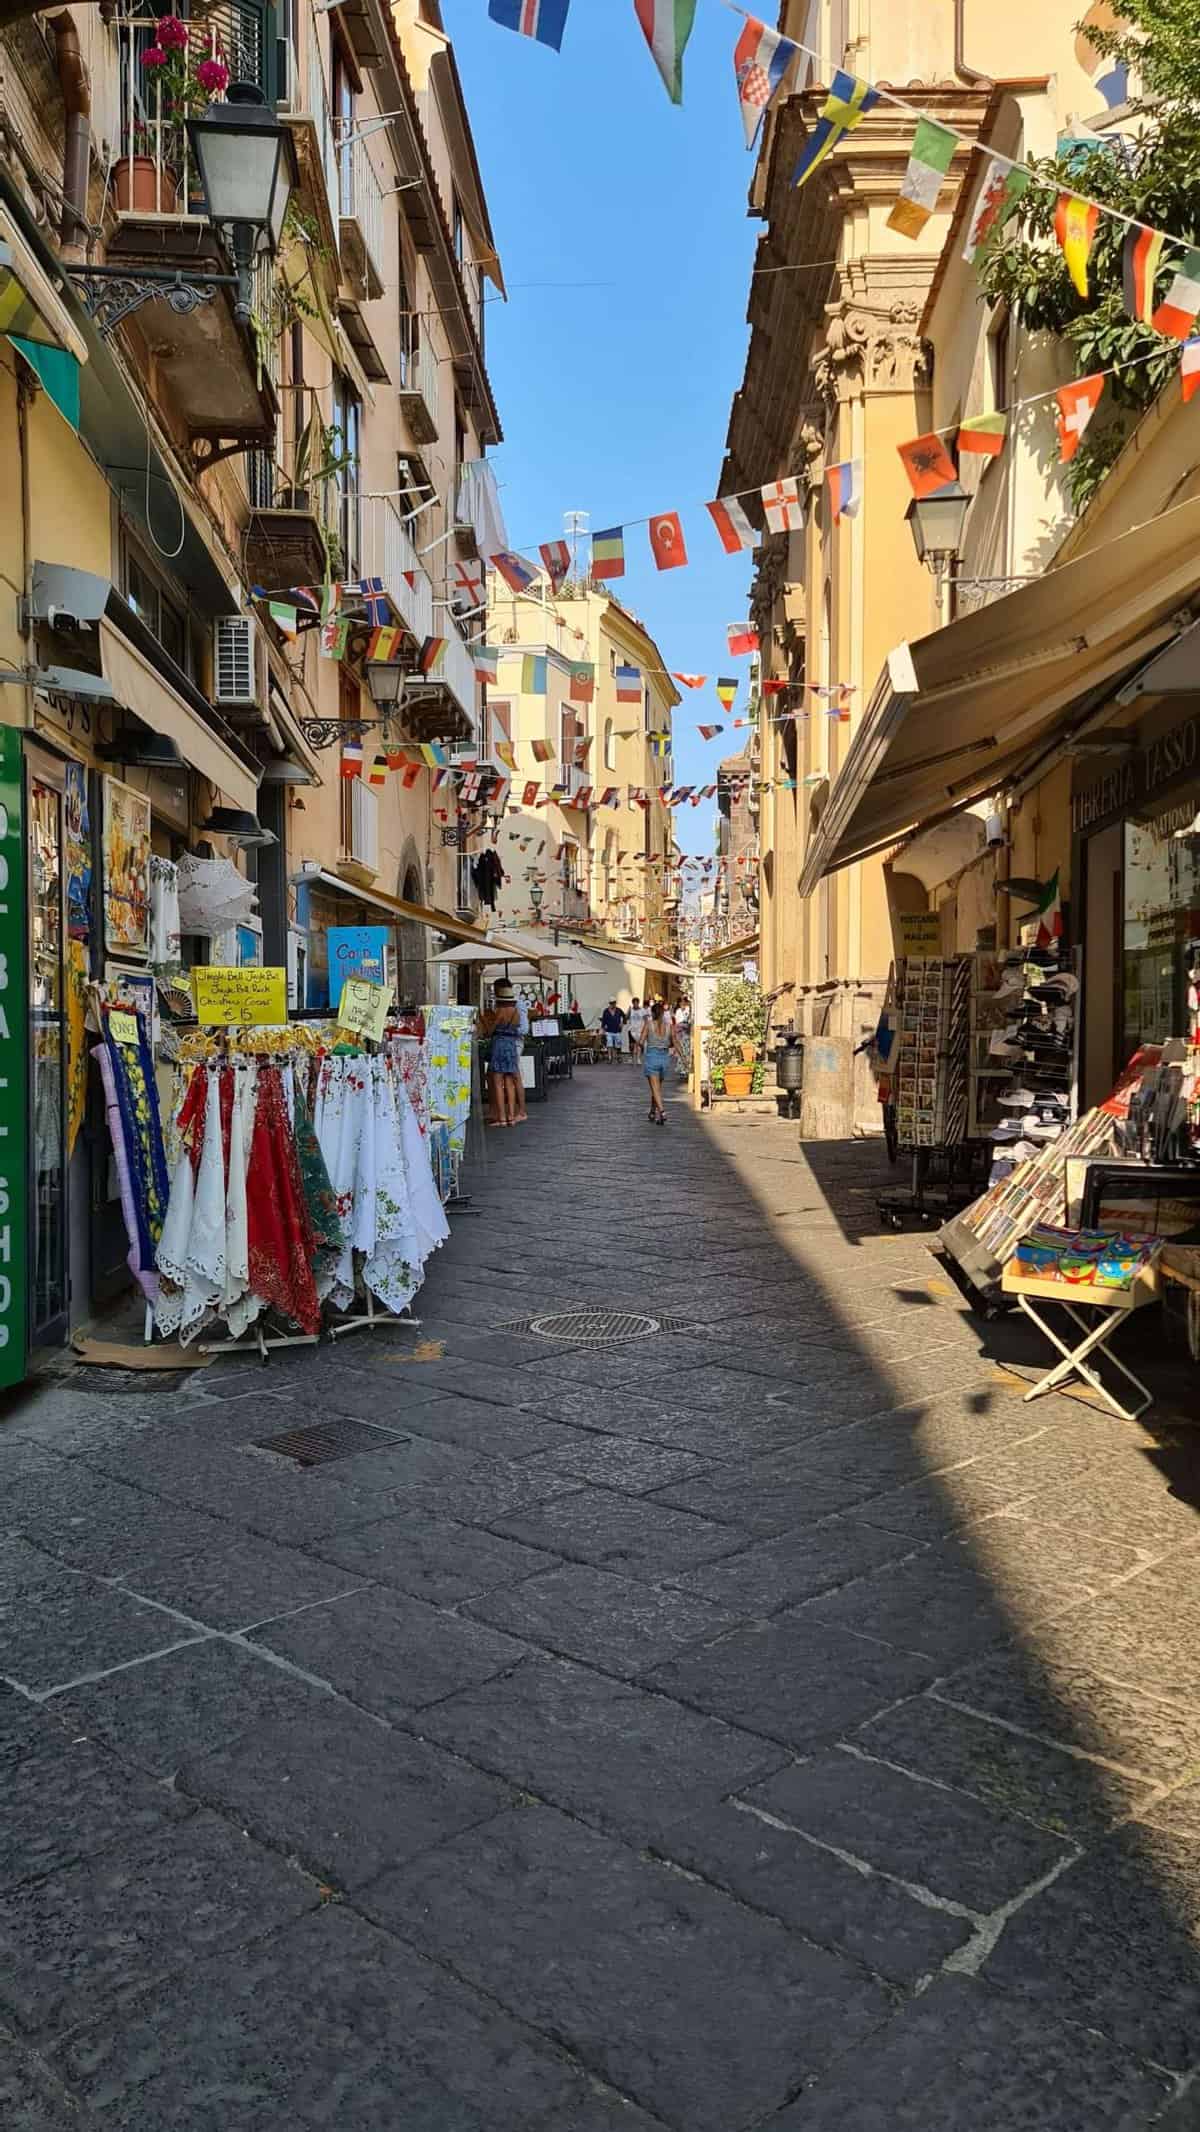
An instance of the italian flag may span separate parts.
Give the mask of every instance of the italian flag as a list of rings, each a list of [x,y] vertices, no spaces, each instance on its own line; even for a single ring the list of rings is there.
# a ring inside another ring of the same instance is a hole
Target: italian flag
[[[1200,251],[1187,251],[1162,304],[1153,313],[1152,325],[1158,333],[1184,340],[1192,335],[1200,307]]]
[[[682,67],[684,52],[693,27],[696,0],[634,0],[636,15],[672,101],[677,104],[682,103]]]
[[[1186,404],[1200,388],[1200,336],[1192,336],[1183,345],[1181,370],[1182,384],[1182,399]]]

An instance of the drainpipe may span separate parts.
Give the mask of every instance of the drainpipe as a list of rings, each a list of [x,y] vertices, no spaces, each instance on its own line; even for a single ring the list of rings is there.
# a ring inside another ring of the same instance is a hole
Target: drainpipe
[[[90,91],[74,18],[66,9],[51,19],[50,26],[54,34],[56,63],[65,114],[62,217],[60,231],[61,243],[68,254],[84,255],[88,236],[87,202],[90,159]]]
[[[955,0],[954,11],[954,66],[957,77],[972,86],[992,86],[992,77],[967,65],[964,55],[965,32],[964,28],[965,0]]]

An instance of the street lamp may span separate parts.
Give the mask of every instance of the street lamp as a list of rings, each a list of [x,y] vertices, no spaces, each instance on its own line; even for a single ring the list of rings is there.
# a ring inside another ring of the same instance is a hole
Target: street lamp
[[[287,206],[296,181],[296,162],[290,134],[266,105],[261,91],[253,84],[232,83],[224,100],[210,104],[202,114],[186,119],[187,132],[204,191],[209,221],[224,239],[239,278],[235,312],[240,322],[248,324],[252,309],[251,275],[256,258],[263,249],[274,255],[279,249]]]
[[[366,660],[366,676],[372,703],[386,714],[398,712],[404,698],[404,685],[407,677],[405,667],[395,662]]]
[[[905,515],[911,530],[918,561],[930,568],[935,576],[940,611],[944,584],[949,584],[952,620],[954,585],[967,517],[972,498],[956,479],[932,494],[911,500]]]

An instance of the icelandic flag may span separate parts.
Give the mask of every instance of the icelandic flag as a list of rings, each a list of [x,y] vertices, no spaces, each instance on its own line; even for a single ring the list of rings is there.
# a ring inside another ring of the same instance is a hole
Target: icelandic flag
[[[748,150],[752,148],[765,111],[780,87],[798,48],[794,43],[758,20],[748,18],[736,44],[734,54],[735,73]]]
[[[497,23],[560,51],[570,0],[489,0],[489,17]]]

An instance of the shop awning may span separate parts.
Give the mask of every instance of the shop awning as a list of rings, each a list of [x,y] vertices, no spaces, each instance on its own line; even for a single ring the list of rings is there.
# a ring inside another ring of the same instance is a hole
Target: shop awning
[[[634,945],[624,948],[596,946],[589,944],[588,953],[604,956],[660,974],[689,977],[693,974],[686,966]]]
[[[63,351],[81,365],[87,358],[87,346],[46,273],[8,215],[0,211],[0,332]]]
[[[257,808],[258,778],[197,713],[157,672],[147,659],[105,618],[99,623],[102,670],[115,699],[153,731],[173,738],[186,762],[213,785],[231,805],[254,814]]]
[[[318,887],[385,912],[397,920],[413,922],[441,931],[458,940],[476,943],[488,947],[496,960],[510,954],[512,959],[527,959],[527,950],[510,943],[507,938],[489,937],[486,932],[438,908],[392,897],[379,890],[362,888],[334,873],[319,868],[307,868],[291,875],[291,885],[298,887]]]
[[[709,950],[700,959],[700,969],[707,969],[717,963],[731,959],[746,959],[756,956],[759,950],[760,936],[756,933],[722,947]]]
[[[890,654],[809,846],[798,892],[811,896],[823,876],[894,844],[911,830],[959,811],[1027,771],[1080,721],[1082,698],[1091,712],[1108,684],[1114,684],[1176,634],[1179,609],[1200,589],[1200,499],[1194,499],[1059,567],[998,601]]]

